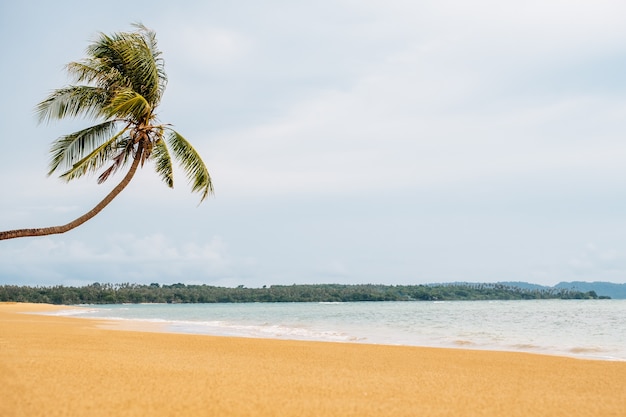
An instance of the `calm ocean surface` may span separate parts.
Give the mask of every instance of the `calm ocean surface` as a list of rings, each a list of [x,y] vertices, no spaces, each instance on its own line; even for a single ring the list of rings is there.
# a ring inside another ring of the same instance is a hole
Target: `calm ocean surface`
[[[102,305],[86,306],[80,310],[66,310],[55,313],[90,318],[101,318],[159,323],[164,331],[212,335],[402,345],[520,351],[594,359],[626,360],[626,300],[533,300],[527,301],[394,302],[316,303],[183,304]]]

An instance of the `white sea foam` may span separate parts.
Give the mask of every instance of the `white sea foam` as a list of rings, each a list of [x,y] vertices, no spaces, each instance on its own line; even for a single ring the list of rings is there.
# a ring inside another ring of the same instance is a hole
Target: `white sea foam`
[[[80,309],[75,308],[67,309],[63,309],[49,312],[45,312],[37,313],[42,315],[63,316],[83,316],[89,314],[99,314],[104,310],[99,308],[90,308],[83,305]]]

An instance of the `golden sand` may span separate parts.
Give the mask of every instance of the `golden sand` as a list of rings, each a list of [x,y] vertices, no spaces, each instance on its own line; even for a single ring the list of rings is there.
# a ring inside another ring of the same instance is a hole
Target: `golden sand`
[[[518,353],[353,344],[252,339],[114,330],[104,328],[93,320],[20,313],[59,308],[43,305],[0,303],[0,416],[121,416],[395,416],[586,416],[626,416],[626,362],[596,361]]]

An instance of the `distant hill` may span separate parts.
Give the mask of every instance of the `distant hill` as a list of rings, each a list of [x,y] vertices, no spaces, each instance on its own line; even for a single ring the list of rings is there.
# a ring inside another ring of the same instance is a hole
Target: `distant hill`
[[[614,299],[626,299],[626,283],[622,284],[619,284],[607,282],[586,282],[574,281],[572,282],[561,282],[556,285],[555,288],[563,289],[567,289],[584,292],[595,291],[598,296],[608,296]]]

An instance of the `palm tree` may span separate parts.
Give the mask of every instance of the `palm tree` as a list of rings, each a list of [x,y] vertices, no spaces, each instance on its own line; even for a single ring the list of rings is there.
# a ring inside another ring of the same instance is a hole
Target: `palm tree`
[[[112,173],[125,166],[131,165],[120,183],[94,208],[82,216],[65,225],[53,227],[15,230],[0,232],[0,240],[22,237],[64,233],[82,224],[96,215],[116,197],[129,183],[139,167],[152,160],[156,171],[168,187],[173,187],[172,155],[186,173],[193,192],[200,192],[202,202],[213,190],[210,174],[200,156],[185,138],[169,126],[158,121],[156,111],[165,89],[167,81],[161,54],[157,47],[155,33],[138,23],[134,32],[116,33],[112,35],[100,34],[98,39],[87,47],[85,60],[69,63],[66,68],[77,84],[68,86],[54,91],[36,107],[40,123],[68,117],[85,117],[94,119],[100,123],[59,138],[53,142],[50,152],[51,158],[48,175],[61,171],[60,177],[69,181],[105,168],[98,177],[98,184],[106,181]]]

